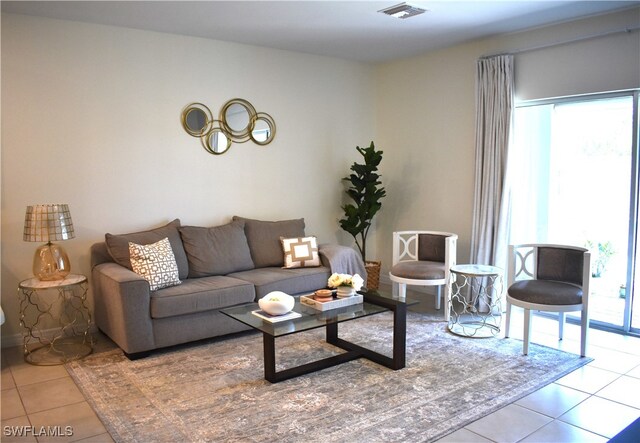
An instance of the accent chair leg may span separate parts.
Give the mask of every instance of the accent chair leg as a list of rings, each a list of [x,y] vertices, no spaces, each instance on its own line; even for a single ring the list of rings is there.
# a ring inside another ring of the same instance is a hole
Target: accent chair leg
[[[397,282],[393,281],[392,282],[392,296],[394,297],[398,297],[399,288],[399,284]]]
[[[583,304],[583,308],[581,314],[581,357],[585,357],[586,355],[587,342],[588,338],[589,324],[589,319],[587,311]]]
[[[558,312],[559,332],[559,340],[563,340],[564,331],[565,319],[565,313],[563,312]]]
[[[510,302],[508,300],[507,302],[506,308],[505,329],[505,338],[509,338],[510,328],[511,310],[512,306]]]
[[[531,325],[531,309],[524,309],[524,327],[523,350],[523,354],[528,356],[528,350],[530,341]]]
[[[445,321],[449,322],[450,316],[451,297],[451,293],[449,283],[445,283],[444,296],[444,313]]]
[[[442,287],[440,284],[438,287],[437,285],[436,295],[435,306],[436,310],[440,310],[441,308],[441,303]]]
[[[398,283],[399,289],[399,293],[398,295],[400,299],[405,299],[406,297],[406,284],[404,283]]]

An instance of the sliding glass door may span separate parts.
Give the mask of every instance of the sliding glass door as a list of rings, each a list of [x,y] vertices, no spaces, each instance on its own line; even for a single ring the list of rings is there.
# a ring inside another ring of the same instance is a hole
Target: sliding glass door
[[[524,243],[533,242],[567,244],[588,247],[592,253],[592,274],[590,312],[592,321],[597,324],[627,331],[640,328],[640,306],[634,299],[633,283],[636,272],[637,206],[638,190],[637,157],[637,93],[632,92],[526,103],[517,107],[515,114],[514,141],[509,158],[508,187],[511,193],[511,214],[510,243]],[[639,306],[632,319],[633,306]]]

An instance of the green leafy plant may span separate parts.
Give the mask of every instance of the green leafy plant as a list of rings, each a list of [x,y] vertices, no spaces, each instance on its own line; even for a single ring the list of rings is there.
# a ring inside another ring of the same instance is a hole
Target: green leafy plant
[[[366,239],[371,226],[372,219],[382,207],[381,199],[387,194],[380,180],[381,176],[377,173],[382,157],[383,151],[376,151],[373,140],[368,148],[356,147],[357,151],[361,154],[364,160],[363,165],[356,162],[349,168],[352,172],[348,177],[344,177],[343,181],[347,181],[351,184],[345,193],[354,201],[341,207],[344,211],[344,217],[339,221],[341,228],[353,236],[363,259],[366,263]]]
[[[597,242],[597,249],[592,241],[588,240],[587,243],[587,248],[591,250],[592,254],[595,253],[595,260],[593,260],[592,271],[592,276],[597,278],[602,276],[611,257],[615,252],[615,251],[610,241],[603,243]]]

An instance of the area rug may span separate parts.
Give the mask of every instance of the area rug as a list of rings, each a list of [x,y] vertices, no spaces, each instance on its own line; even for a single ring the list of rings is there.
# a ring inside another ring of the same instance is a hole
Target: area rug
[[[264,381],[261,334],[249,333],[155,353],[144,359],[129,362],[119,349],[101,353],[67,364],[68,370],[116,442],[331,442],[434,441],[536,390],[587,363],[590,359],[531,343],[529,356],[522,356],[522,341],[502,338],[480,339],[461,338],[447,332],[445,323],[423,314],[409,312],[407,328],[407,367],[396,372],[362,358],[336,367],[276,384]],[[324,331],[320,329],[276,339],[278,370],[341,352],[324,341]],[[340,324],[340,336],[390,355],[392,316],[385,313]]]

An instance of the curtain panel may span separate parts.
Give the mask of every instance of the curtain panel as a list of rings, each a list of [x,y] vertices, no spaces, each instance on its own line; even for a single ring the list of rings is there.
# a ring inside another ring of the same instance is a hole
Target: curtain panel
[[[506,256],[508,199],[504,189],[509,141],[512,122],[514,96],[514,71],[512,55],[501,55],[488,58],[482,58],[477,61],[476,78],[475,184],[471,247],[471,263],[504,266]]]

